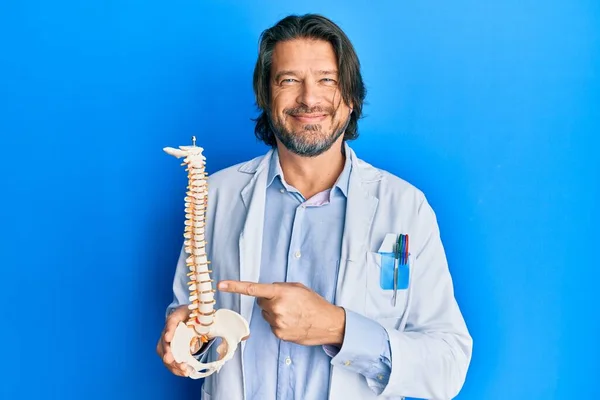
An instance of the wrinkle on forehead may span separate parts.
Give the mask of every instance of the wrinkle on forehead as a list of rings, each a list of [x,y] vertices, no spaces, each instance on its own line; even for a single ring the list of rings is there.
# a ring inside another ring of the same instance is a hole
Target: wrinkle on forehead
[[[293,40],[282,42],[276,44],[273,52],[271,70],[273,77],[283,71],[293,71],[297,74],[304,74],[309,71],[313,76],[326,71],[337,71],[337,59],[333,47],[329,42],[321,40],[305,39],[293,39]]]

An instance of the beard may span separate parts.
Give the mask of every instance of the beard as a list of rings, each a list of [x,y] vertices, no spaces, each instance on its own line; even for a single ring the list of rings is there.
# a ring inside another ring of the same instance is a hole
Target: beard
[[[332,146],[345,131],[350,121],[350,114],[346,121],[340,121],[336,126],[332,126],[331,132],[327,133],[323,132],[321,124],[305,124],[300,132],[287,129],[282,118],[274,117],[269,113],[268,118],[271,128],[274,134],[288,150],[297,155],[307,157],[314,157],[319,155],[330,149]],[[318,108],[308,109],[305,107],[296,107],[298,108],[284,110],[284,114],[292,116],[299,114],[304,114],[320,112],[325,112],[334,118],[335,114],[332,109],[326,109]]]

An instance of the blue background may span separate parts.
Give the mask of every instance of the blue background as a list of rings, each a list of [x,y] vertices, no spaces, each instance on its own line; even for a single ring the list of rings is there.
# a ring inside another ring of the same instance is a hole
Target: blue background
[[[2,356],[0,399],[199,399],[199,382],[170,376],[155,353],[181,239],[185,174],[177,161],[162,152],[162,147],[188,144],[193,134],[206,149],[210,172],[264,153],[267,147],[255,141],[251,118],[256,116],[251,81],[260,32],[288,13],[320,12],[332,18],[347,32],[359,53],[369,94],[359,140],[352,144],[361,157],[408,180],[426,193],[437,213],[460,304],[475,341],[472,365],[460,399],[557,399],[600,398],[598,380],[600,365],[598,294],[598,224],[600,101],[600,3],[595,0],[418,1],[414,2],[305,1],[296,6],[264,1],[47,1],[5,0],[0,3],[0,38],[1,232]]]

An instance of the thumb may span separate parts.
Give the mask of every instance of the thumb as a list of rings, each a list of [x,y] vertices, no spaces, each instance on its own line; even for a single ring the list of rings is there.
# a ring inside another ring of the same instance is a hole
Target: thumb
[[[176,325],[170,324],[171,325],[167,325],[164,335],[164,339],[166,343],[171,343],[172,339],[173,339],[174,333],[176,329]]]
[[[180,322],[184,322],[189,315],[189,310],[186,305],[181,306],[170,315],[167,320],[165,328],[164,338],[167,343],[170,343],[174,335],[176,329]]]

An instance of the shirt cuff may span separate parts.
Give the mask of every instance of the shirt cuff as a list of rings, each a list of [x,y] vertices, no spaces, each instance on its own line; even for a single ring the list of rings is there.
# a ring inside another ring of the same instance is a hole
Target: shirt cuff
[[[330,356],[332,365],[342,366],[347,369],[364,376],[370,381],[370,385],[383,387],[387,384],[391,370],[391,351],[387,332],[380,324],[373,320],[352,311],[346,310],[346,318],[344,340],[341,348],[329,345],[323,346],[324,351]]]

